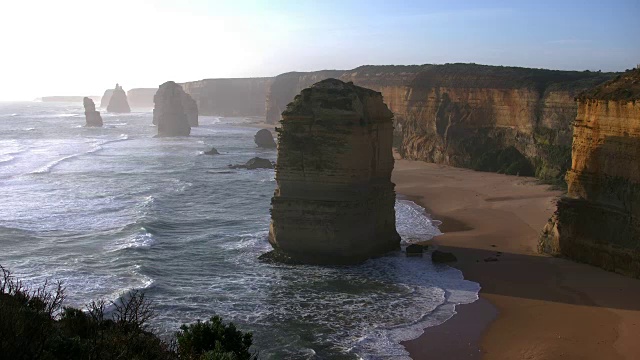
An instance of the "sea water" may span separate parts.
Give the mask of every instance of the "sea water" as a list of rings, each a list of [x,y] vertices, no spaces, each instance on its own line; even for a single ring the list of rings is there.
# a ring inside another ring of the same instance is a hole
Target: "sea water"
[[[242,163],[256,156],[276,160],[276,151],[256,148],[252,138],[257,129],[249,126],[250,119],[200,116],[201,127],[193,128],[191,137],[156,138],[150,111],[121,114],[103,113],[104,128],[86,128],[81,104],[27,102],[23,103],[0,103],[0,263],[26,282],[38,285],[48,280],[62,280],[67,290],[67,305],[81,307],[95,299],[115,300],[128,289],[143,289],[157,311],[151,328],[168,337],[182,324],[217,315],[254,334],[254,349],[265,359],[298,358],[407,358],[408,354],[398,342],[418,337],[424,328],[442,323],[455,313],[455,305],[476,301],[479,285],[465,280],[459,271],[448,266],[432,264],[428,257],[406,257],[401,251],[354,266],[293,266],[261,263],[257,256],[269,250],[268,235],[270,199],[275,187],[274,170],[230,170],[227,165]],[[397,228],[405,243],[430,239],[440,233],[423,209],[409,200],[396,201]],[[202,154],[214,146],[222,155]]]

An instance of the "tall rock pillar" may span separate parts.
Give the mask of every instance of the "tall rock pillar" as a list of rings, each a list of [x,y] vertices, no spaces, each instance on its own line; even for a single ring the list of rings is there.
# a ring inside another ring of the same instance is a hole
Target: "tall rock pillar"
[[[380,93],[334,79],[327,79],[305,89],[290,103],[282,114],[281,126],[278,130],[278,154],[276,166],[277,188],[272,199],[271,221],[269,240],[277,253],[301,262],[322,264],[343,263],[356,263],[399,248],[400,238],[395,228],[395,185],[390,180],[394,164],[392,152],[393,131],[392,114],[385,104]]]

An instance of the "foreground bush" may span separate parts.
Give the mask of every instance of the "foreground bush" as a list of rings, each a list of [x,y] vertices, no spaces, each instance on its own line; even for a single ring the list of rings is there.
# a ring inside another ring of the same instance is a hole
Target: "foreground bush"
[[[105,301],[92,302],[85,310],[62,306],[64,298],[64,288],[60,282],[53,284],[46,283],[35,289],[31,289],[13,277],[9,271],[0,266],[0,359],[52,359],[89,360],[116,359],[134,359],[243,360],[256,358],[249,350],[253,335],[237,330],[233,323],[225,324],[216,315],[209,321],[182,326],[176,335],[177,341],[166,343],[148,329],[148,322],[153,316],[153,309],[150,302],[142,292],[134,291],[109,304],[111,311],[106,313],[107,305]]]

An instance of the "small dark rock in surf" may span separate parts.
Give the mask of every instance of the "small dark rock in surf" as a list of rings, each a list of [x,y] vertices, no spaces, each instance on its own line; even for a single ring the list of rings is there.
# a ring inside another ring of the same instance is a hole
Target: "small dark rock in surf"
[[[247,169],[251,170],[256,169],[273,169],[273,164],[268,159],[258,158],[260,157],[257,157],[250,159],[246,164],[242,165],[243,164],[233,165],[228,165],[230,168],[235,169]]]
[[[255,134],[254,138],[254,142],[256,143],[258,147],[265,148],[276,148],[276,144],[270,131],[266,129],[261,129]]]
[[[405,251],[407,256],[422,256],[425,246],[417,244],[411,244],[406,247]]]
[[[212,146],[211,150],[204,152],[204,154],[209,155],[219,155],[219,153],[216,148],[213,148]]]

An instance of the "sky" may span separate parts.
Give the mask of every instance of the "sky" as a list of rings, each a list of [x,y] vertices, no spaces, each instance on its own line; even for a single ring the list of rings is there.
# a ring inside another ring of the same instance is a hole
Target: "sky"
[[[168,80],[180,82],[211,78],[274,76],[283,72],[329,69],[348,69],[367,64],[436,64],[460,62],[570,70],[622,71],[640,64],[640,0],[531,1],[393,0],[319,0],[263,1],[169,0],[2,0],[0,7],[0,100],[32,100],[37,97],[56,95],[99,95],[119,82],[124,88],[155,87]]]

